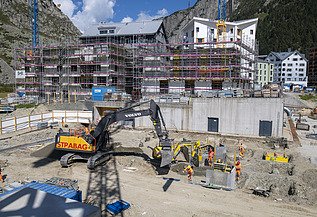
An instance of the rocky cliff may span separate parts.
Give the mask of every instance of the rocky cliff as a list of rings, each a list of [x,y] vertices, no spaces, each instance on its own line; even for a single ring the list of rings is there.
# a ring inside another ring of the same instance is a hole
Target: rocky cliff
[[[28,4],[28,0],[0,0],[0,83],[14,83],[14,75],[12,67],[14,66],[14,49],[20,47],[30,47],[32,38],[31,23],[32,16]],[[54,4],[52,0],[41,0],[39,2],[38,23],[40,35],[40,42],[52,42],[61,40],[64,38],[70,38],[73,36],[75,39],[81,32],[76,28],[66,15],[64,15],[58,7]]]
[[[194,17],[199,17],[204,18],[215,19],[217,15],[217,6],[218,0],[198,0],[194,6],[187,9],[178,11],[164,18],[164,25],[166,29],[167,36],[169,40],[171,43],[179,41],[180,33],[181,29]]]

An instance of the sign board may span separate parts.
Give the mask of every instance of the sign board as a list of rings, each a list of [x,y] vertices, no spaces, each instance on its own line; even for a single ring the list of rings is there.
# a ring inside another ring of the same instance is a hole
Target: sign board
[[[26,70],[16,70],[16,78],[19,79],[24,79],[26,74],[25,71]]]

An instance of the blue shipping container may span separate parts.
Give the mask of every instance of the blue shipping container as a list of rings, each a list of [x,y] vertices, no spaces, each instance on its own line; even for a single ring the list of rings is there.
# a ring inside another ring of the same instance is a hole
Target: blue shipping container
[[[95,101],[103,101],[104,99],[105,94],[108,93],[113,93],[117,90],[116,89],[115,87],[93,87],[92,90],[92,100]]]
[[[70,189],[56,186],[43,183],[39,183],[34,181],[33,182],[26,184],[20,187],[16,188],[11,191],[5,192],[4,194],[0,194],[0,197],[20,190],[28,187],[37,190],[44,191],[44,192],[59,196],[66,198],[72,199],[77,201],[82,202],[82,193],[81,191],[77,191],[73,189]]]

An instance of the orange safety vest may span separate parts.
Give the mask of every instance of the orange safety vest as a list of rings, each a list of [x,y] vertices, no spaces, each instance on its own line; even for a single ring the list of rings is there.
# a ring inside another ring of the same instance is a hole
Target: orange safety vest
[[[235,168],[236,166],[236,171],[240,171],[241,169],[241,163],[237,164],[236,162]]]
[[[192,174],[193,173],[193,169],[189,166],[185,168],[185,169],[188,174]]]

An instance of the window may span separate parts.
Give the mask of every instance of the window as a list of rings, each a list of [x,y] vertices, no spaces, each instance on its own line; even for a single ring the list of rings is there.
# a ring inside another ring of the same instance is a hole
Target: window
[[[283,66],[286,66],[285,62],[284,64],[283,62]]]
[[[264,64],[264,69],[266,69],[266,64]]]
[[[100,30],[100,34],[108,34],[108,30]]]
[[[293,71],[291,69],[287,69],[288,72]]]
[[[72,65],[71,68],[72,73],[73,72],[77,71],[77,65]]]
[[[300,58],[300,60],[303,60],[303,58]]]
[[[233,38],[230,38],[230,41],[233,41]]]
[[[291,78],[287,78],[287,81],[291,81]]]
[[[288,77],[291,77],[293,75],[291,74],[287,74]]]
[[[30,67],[29,66],[25,66],[25,72],[30,72]]]
[[[264,77],[264,81],[266,81],[266,77]]]
[[[191,33],[191,37],[194,37],[194,29]]]
[[[204,43],[204,38],[197,38],[197,43]]]
[[[233,34],[233,28],[231,28],[230,31],[231,34]]]
[[[285,71],[285,68],[282,68],[282,71]]]
[[[292,66],[293,64],[292,63],[288,63],[287,66]]]
[[[301,68],[301,69],[298,70],[301,72],[303,72],[305,70]]]
[[[214,29],[211,29],[211,33],[214,34]]]
[[[262,65],[263,64],[259,64],[259,68],[261,69]]]
[[[303,79],[301,78],[299,78],[299,81],[303,81]]]
[[[300,63],[300,66],[305,66],[305,64],[304,63]]]
[[[303,77],[305,75],[303,74],[299,74],[299,76]]]
[[[196,27],[196,32],[199,32],[199,27]]]
[[[250,33],[252,36],[254,31],[252,29],[251,28]]]
[[[110,29],[109,32],[110,34],[114,34],[115,32],[115,30],[114,29]]]
[[[187,31],[185,35],[187,39],[188,36],[188,32]]]
[[[285,73],[282,73],[282,76],[285,76]]]
[[[298,59],[297,58],[293,58],[293,61],[298,61]]]

